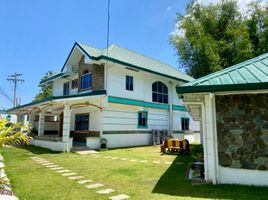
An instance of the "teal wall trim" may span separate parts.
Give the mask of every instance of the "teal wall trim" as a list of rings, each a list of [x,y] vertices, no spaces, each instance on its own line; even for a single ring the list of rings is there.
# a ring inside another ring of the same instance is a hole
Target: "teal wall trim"
[[[187,111],[185,107],[183,106],[176,105],[172,105],[173,109],[173,110],[182,111]]]
[[[140,106],[153,108],[160,109],[169,110],[169,105],[167,104],[162,104],[150,102],[141,101],[139,100],[129,99],[118,97],[108,96],[108,102],[111,103],[116,103],[130,105]],[[180,111],[186,111],[186,108],[184,106],[174,105],[172,106],[173,110]]]

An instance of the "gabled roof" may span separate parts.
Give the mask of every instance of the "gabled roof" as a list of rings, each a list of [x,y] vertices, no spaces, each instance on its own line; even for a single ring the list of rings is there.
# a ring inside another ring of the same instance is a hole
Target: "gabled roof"
[[[268,53],[262,55],[230,67],[208,75],[195,80],[191,82],[185,84],[177,88],[177,93],[193,93],[204,92],[227,91],[251,90],[264,89],[268,89]]]
[[[94,60],[99,60],[103,59],[124,65],[140,70],[156,74],[162,76],[185,82],[194,80],[193,78],[183,73],[169,65],[164,63],[160,61],[126,49],[113,44],[108,47],[108,57],[107,54],[107,48],[103,49],[98,49],[85,44],[83,44],[76,42],[73,47],[60,73],[48,78],[50,82],[53,79],[63,75],[62,73],[64,68],[70,57],[75,47],[77,47],[91,59]],[[40,82],[41,83],[47,82],[47,79]]]

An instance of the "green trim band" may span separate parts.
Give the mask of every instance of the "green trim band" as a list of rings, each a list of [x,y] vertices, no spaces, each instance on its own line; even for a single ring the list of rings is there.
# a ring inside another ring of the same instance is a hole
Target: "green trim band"
[[[265,83],[256,83],[238,84],[234,84],[216,85],[196,86],[185,86],[177,87],[176,90],[178,94],[195,93],[215,92],[222,92],[227,91],[225,92],[232,91],[236,91],[251,90],[255,90],[268,89],[268,82],[263,82]]]
[[[148,102],[138,100],[122,98],[120,97],[108,96],[108,102],[111,103],[116,103],[130,105],[140,106],[153,108],[160,109],[169,110],[169,106],[168,104],[164,104]],[[183,106],[176,105],[172,105],[173,110],[180,111],[186,111],[186,108]]]
[[[51,76],[46,79],[40,81],[39,84],[42,84],[54,79],[62,76],[64,74],[62,72]]]

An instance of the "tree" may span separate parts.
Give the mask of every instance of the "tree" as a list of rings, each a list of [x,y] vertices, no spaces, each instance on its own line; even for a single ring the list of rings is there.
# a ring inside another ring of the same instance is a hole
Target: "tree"
[[[261,54],[266,53],[268,52],[268,4],[263,4],[260,2],[254,2],[250,4],[249,9],[249,16],[247,19],[247,24],[249,31],[250,39],[253,46],[254,51],[254,55],[257,56]]]
[[[41,84],[43,85],[39,85],[40,89],[39,93],[35,96],[34,101],[40,100],[46,98],[50,96],[52,96],[52,85],[50,84]],[[52,76],[53,76],[54,73],[51,71],[49,71],[46,73],[45,74],[41,80],[41,81],[46,79]]]
[[[178,15],[177,22],[179,30],[183,30],[183,34],[172,34],[170,41],[173,46],[176,49],[183,67],[187,73],[195,78],[198,78],[238,63],[253,57],[254,55],[254,50],[245,18],[242,15],[238,10],[237,2],[234,0],[223,0],[217,4],[202,5],[196,2],[191,3],[187,8],[185,15]]]
[[[28,144],[29,142],[28,136],[22,132],[17,130],[22,128],[27,129],[22,124],[18,123],[10,123],[5,119],[0,119],[0,149],[1,149],[6,145],[14,145],[24,143]],[[6,183],[6,181],[5,177],[0,177],[0,186]],[[1,167],[0,169],[1,171]]]

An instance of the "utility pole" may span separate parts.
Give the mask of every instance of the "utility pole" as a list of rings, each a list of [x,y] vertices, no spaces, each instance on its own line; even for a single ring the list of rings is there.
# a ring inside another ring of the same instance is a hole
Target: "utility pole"
[[[25,81],[23,79],[19,79],[20,76],[22,76],[22,74],[17,74],[15,71],[15,74],[8,76],[9,78],[7,80],[14,83],[14,90],[13,103],[13,107],[16,107],[17,105],[16,93],[17,87],[17,83],[20,82],[21,82],[21,83]]]

